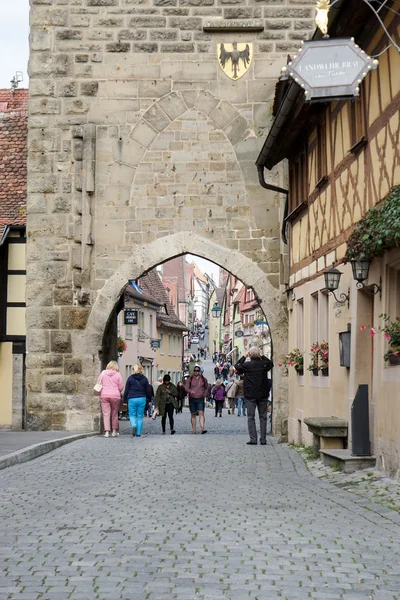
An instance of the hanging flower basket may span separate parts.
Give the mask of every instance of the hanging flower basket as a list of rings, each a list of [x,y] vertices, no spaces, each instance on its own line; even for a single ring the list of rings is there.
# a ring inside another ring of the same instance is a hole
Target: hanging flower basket
[[[117,351],[120,356],[125,352],[127,348],[127,344],[125,340],[119,336],[118,335],[117,342]]]

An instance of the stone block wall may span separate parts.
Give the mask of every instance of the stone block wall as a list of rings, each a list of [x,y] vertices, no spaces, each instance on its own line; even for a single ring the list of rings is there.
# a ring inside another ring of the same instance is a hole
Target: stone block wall
[[[159,262],[188,251],[219,263],[254,286],[270,321],[275,352],[285,351],[286,317],[280,301],[280,214],[283,197],[260,188],[254,163],[261,148],[271,119],[271,102],[279,72],[287,57],[313,31],[313,0],[247,0],[71,0],[32,0],[31,21],[28,205],[28,267],[27,300],[28,337],[27,412],[29,428],[95,429],[98,425],[98,401],[92,398],[93,379],[99,367],[98,354],[109,317],[128,278],[138,277]],[[237,81],[230,80],[218,65],[217,43],[252,42],[254,55],[248,71]],[[287,412],[285,382],[274,378],[276,428]],[[279,168],[269,176],[271,184],[284,185],[285,173]]]

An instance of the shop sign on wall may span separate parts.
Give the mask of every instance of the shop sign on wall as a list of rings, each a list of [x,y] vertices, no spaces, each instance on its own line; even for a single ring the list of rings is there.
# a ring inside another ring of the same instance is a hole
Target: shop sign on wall
[[[326,39],[306,41],[288,64],[281,69],[282,79],[292,78],[303,90],[307,101],[324,102],[336,99],[344,99],[359,96],[359,86],[370,71],[378,67],[379,61],[369,56],[354,43],[354,38],[349,39]]]
[[[127,325],[137,325],[138,323],[138,310],[130,309],[125,309],[124,312],[124,324]]]

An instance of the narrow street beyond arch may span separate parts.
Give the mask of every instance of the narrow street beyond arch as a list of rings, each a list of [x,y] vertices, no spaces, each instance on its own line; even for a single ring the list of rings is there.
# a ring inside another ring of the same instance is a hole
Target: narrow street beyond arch
[[[263,598],[314,599],[394,599],[399,597],[400,529],[397,513],[358,499],[310,475],[297,451],[269,436],[267,446],[246,447],[246,420],[232,415],[215,420],[212,409],[206,411],[208,436],[181,434],[189,421],[189,413],[185,408],[183,414],[176,416],[176,436],[160,436],[160,422],[146,419],[144,437],[135,440],[129,435],[106,439],[99,437],[78,441],[30,463],[6,469],[1,475],[1,562],[0,597],[10,600],[100,599],[177,600],[189,599],[254,600]]]

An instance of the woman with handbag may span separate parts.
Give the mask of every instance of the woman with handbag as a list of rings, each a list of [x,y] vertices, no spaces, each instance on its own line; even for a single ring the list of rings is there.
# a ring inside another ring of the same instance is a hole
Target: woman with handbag
[[[161,422],[162,426],[162,434],[166,435],[166,419],[168,414],[171,435],[175,435],[174,424],[174,409],[179,408],[178,398],[178,391],[175,385],[171,383],[171,378],[169,374],[165,374],[163,378],[163,382],[157,389],[155,401],[157,407],[162,418]]]
[[[118,436],[118,413],[121,397],[121,393],[123,389],[123,382],[120,374],[118,365],[116,361],[110,361],[107,365],[106,369],[102,371],[98,378],[95,388],[95,393],[99,393],[103,418],[105,432],[104,437],[109,437],[110,431],[110,415],[112,426],[112,437]]]

